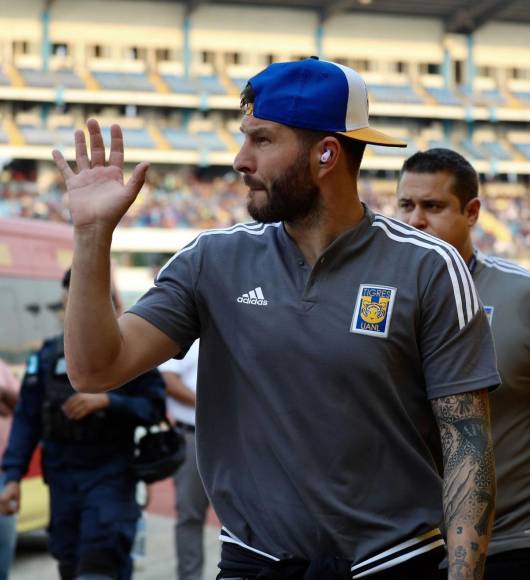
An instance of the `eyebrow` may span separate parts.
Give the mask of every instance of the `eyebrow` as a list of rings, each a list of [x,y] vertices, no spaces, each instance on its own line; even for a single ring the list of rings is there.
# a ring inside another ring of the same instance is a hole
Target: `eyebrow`
[[[251,135],[260,132],[270,133],[271,129],[270,128],[263,125],[255,127],[252,127],[245,129],[242,124],[240,127],[240,132],[244,134],[248,134]]]

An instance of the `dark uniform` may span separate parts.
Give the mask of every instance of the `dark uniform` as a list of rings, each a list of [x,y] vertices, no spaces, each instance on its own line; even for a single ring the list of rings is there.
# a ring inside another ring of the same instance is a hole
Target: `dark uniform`
[[[78,421],[68,419],[61,408],[64,402],[75,393],[67,377],[62,336],[46,341],[40,351],[30,356],[2,466],[8,481],[19,481],[26,471],[33,451],[39,442],[43,442],[43,468],[45,480],[49,486],[51,502],[50,551],[59,562],[59,567],[63,580],[90,573],[120,580],[130,579],[132,569],[130,553],[140,512],[135,496],[136,483],[129,469],[134,447],[134,430],[139,425],[147,425],[159,421],[164,412],[164,384],[158,371],[153,370],[138,377],[123,387],[108,394],[111,404],[104,410],[98,411]]]

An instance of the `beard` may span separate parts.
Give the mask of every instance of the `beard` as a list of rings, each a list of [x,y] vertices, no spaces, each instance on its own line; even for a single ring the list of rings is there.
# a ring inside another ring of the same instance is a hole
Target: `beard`
[[[262,223],[270,223],[282,221],[292,223],[312,218],[318,215],[320,207],[320,189],[311,177],[309,161],[306,154],[300,154],[290,168],[285,171],[283,175],[272,180],[268,188],[264,183],[245,175],[244,180],[245,184],[252,189],[263,189],[267,198],[266,202],[259,204],[251,197],[247,201],[247,211],[253,219]]]

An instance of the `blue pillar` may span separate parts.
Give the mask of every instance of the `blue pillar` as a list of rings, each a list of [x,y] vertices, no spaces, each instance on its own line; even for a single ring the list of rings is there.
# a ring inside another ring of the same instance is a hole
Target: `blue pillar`
[[[324,27],[321,19],[318,24],[316,29],[315,40],[316,53],[319,58],[323,59],[323,47]]]
[[[444,58],[442,66],[442,71],[446,88],[450,88],[451,84],[452,77],[451,72],[451,57],[448,48],[444,48]]]
[[[476,72],[475,70],[474,55],[474,38],[472,33],[468,33],[466,38],[467,42],[467,55],[466,78],[466,82],[469,93],[471,95],[473,91],[473,84]]]
[[[49,30],[50,18],[49,9],[45,8],[42,13],[42,64],[44,72],[49,70],[49,62],[51,50],[50,42],[49,37]]]
[[[191,61],[190,34],[191,23],[190,20],[190,15],[186,14],[184,18],[183,25],[183,65],[184,75],[187,79],[190,73]]]

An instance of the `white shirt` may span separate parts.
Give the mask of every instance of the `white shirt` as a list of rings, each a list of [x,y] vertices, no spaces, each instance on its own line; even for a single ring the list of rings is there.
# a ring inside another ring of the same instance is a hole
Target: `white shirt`
[[[180,360],[175,359],[171,359],[160,365],[157,369],[161,372],[172,372],[178,375],[186,387],[196,393],[197,372],[199,348],[199,340],[196,340],[193,344],[184,358]],[[167,411],[171,418],[177,421],[190,425],[195,425],[195,408],[178,401],[171,397],[166,398]]]

